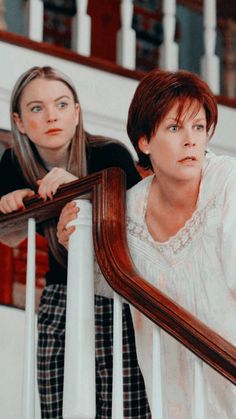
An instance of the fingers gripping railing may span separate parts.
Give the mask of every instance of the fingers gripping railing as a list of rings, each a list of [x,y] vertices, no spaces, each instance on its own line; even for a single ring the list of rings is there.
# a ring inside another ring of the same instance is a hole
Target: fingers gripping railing
[[[210,329],[205,325],[138,275],[130,258],[127,245],[125,227],[125,179],[121,169],[113,168],[86,177],[60,188],[54,199],[45,203],[38,197],[26,199],[26,209],[12,214],[0,216],[0,235],[8,233],[23,227],[27,222],[28,218],[33,217],[38,223],[58,216],[61,210],[66,203],[86,193],[91,193],[93,205],[93,237],[95,252],[100,267],[105,277],[112,288],[141,312],[203,360],[231,382],[236,385],[236,348]],[[200,369],[196,367],[197,373]]]

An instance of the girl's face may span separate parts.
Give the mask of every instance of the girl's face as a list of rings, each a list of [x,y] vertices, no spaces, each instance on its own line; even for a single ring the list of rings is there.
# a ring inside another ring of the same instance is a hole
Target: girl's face
[[[149,154],[154,171],[158,177],[163,177],[175,180],[188,180],[195,179],[200,177],[207,142],[206,121],[206,116],[204,108],[199,106],[198,101],[187,102],[178,121],[178,113],[179,103],[177,102],[166,115],[151,138],[149,143],[145,137],[141,137],[139,141],[139,147],[142,152]]]
[[[75,131],[79,117],[79,105],[74,102],[73,94],[67,85],[61,81],[53,80],[49,80],[42,78],[38,78],[31,81],[25,88],[22,93],[20,101],[20,115],[14,112],[13,117],[19,130],[22,134],[26,134],[35,145],[39,153],[44,156],[49,152],[67,150]]]

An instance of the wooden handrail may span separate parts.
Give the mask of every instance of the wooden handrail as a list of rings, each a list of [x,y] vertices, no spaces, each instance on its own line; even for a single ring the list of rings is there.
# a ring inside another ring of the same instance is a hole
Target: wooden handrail
[[[35,218],[38,223],[58,216],[65,203],[86,194],[91,194],[93,205],[93,229],[95,253],[101,269],[107,281],[113,289],[155,323],[180,342],[231,382],[236,385],[236,348],[200,321],[189,312],[181,307],[137,274],[129,254],[127,243],[125,225],[125,176],[121,169],[111,168],[88,176],[80,180],[72,182],[60,188],[53,199],[44,203],[40,197],[36,196],[25,200],[26,209],[5,215],[0,213],[0,236],[21,228],[26,225],[29,217]]]

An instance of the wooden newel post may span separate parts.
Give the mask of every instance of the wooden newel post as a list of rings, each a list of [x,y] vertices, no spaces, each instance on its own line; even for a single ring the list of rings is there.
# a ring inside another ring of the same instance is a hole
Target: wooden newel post
[[[76,201],[76,203],[80,209],[78,217],[72,224],[76,226],[76,230],[70,237],[68,253],[67,303],[66,316],[66,333],[65,356],[64,385],[63,410],[63,419],[94,419],[96,414],[95,399],[95,348],[94,325],[94,258],[92,232],[92,207],[91,202],[81,199]]]

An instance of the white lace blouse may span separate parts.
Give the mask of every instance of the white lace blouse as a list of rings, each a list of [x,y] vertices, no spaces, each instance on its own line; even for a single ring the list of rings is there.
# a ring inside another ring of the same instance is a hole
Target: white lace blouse
[[[138,272],[143,277],[196,316],[219,334],[235,345],[236,341],[236,158],[220,156],[209,153],[205,159],[197,207],[191,218],[179,232],[167,241],[162,243],[153,240],[147,228],[145,218],[148,195],[153,176],[147,177],[127,192],[127,230],[130,253]],[[195,356],[163,331],[161,333],[163,394],[165,419],[193,419],[194,369],[193,360]],[[204,365],[207,398],[206,419],[236,419],[236,388],[209,367]],[[150,403],[151,402],[152,326],[151,322],[132,308],[132,314],[134,323],[139,364],[143,373]]]

